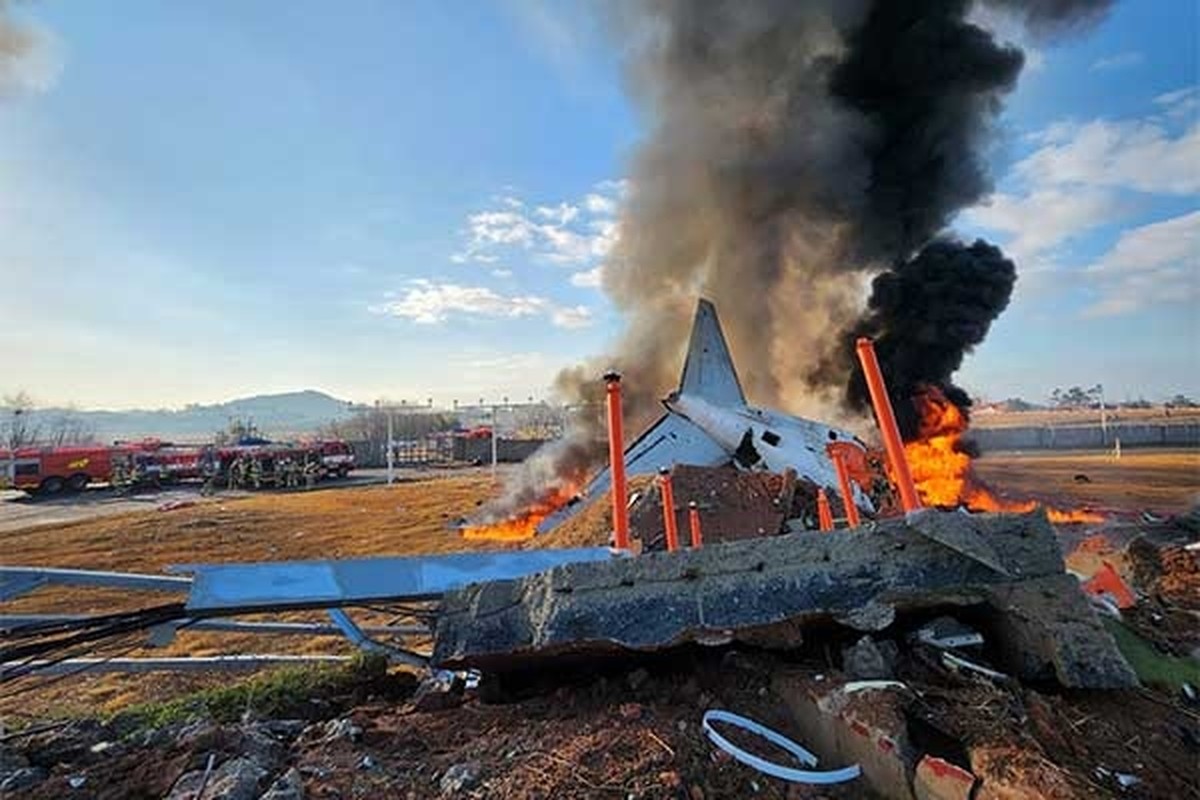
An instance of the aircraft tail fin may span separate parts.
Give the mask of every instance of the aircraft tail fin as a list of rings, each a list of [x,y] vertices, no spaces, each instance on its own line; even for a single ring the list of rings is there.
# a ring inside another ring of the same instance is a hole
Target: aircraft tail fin
[[[702,298],[698,304],[679,390],[680,394],[695,396],[720,405],[745,405],[746,401],[738,378],[713,303]]]

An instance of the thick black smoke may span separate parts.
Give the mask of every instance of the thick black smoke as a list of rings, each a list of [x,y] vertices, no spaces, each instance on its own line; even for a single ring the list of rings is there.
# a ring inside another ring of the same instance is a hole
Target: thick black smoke
[[[876,2],[862,23],[849,34],[847,55],[832,72],[829,91],[836,100],[859,113],[869,124],[860,149],[869,166],[869,184],[856,211],[853,241],[854,264],[906,257],[945,227],[956,212],[980,200],[992,187],[979,151],[1002,99],[1014,86],[1024,60],[1021,51],[995,41],[991,34],[964,19],[971,6],[967,0],[927,0],[923,2]]]
[[[971,0],[632,0],[618,5],[613,26],[628,57],[627,84],[648,134],[633,156],[615,251],[603,271],[603,287],[628,324],[612,353],[559,375],[558,388],[576,403],[594,391],[604,368],[624,371],[630,434],[660,413],[657,401],[674,387],[697,296],[715,300],[748,396],[755,403],[828,418],[846,405],[844,390],[856,366],[843,352],[841,332],[857,328],[866,278],[908,259],[948,226],[957,212],[983,199],[991,188],[982,154],[1004,97],[1015,85],[1024,57],[976,22]],[[1100,15],[1108,0],[988,0],[986,4],[1051,35]]]
[[[971,405],[969,396],[950,381],[966,354],[985,339],[992,322],[1007,307],[1016,279],[1016,267],[998,248],[980,240],[969,246],[953,240],[934,240],[915,257],[875,277],[867,311],[845,337],[844,359],[853,359],[854,343],[860,335],[872,338],[891,395],[902,435],[907,441],[917,435],[919,421],[912,400],[922,386],[936,386],[965,413]],[[846,388],[848,401],[861,411],[869,408],[869,398],[861,371],[854,371]]]

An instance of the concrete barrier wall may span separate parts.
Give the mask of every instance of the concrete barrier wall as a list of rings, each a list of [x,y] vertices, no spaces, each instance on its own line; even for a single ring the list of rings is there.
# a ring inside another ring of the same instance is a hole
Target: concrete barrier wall
[[[1172,424],[1152,423],[1113,423],[1103,429],[1100,425],[1054,426],[1037,426],[971,429],[971,435],[983,451],[1055,449],[1104,449],[1113,447],[1118,438],[1122,447],[1200,447],[1200,422]]]

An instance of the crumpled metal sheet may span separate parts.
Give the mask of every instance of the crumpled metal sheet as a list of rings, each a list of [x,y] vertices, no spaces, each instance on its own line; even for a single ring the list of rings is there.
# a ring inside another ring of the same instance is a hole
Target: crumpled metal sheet
[[[421,600],[439,597],[447,591],[478,582],[515,579],[566,564],[609,560],[615,556],[607,547],[448,554],[435,556],[362,558],[358,559],[179,565],[171,568],[172,572],[194,574],[186,609],[192,613],[264,610],[291,608],[322,608],[362,602]]]

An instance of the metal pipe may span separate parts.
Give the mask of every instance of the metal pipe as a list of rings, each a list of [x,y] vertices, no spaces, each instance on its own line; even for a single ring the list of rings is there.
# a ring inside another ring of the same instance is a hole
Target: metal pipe
[[[498,422],[497,408],[494,404],[491,409],[491,439],[490,443],[491,449],[491,479],[494,484],[497,480],[498,458],[498,432],[497,428]]]
[[[857,527],[860,523],[860,517],[855,503],[847,464],[841,452],[837,450],[831,450],[829,454],[836,470],[843,507],[848,526]]]
[[[629,536],[627,498],[627,489],[624,458],[622,408],[620,383],[621,375],[615,371],[610,371],[603,376],[606,383],[607,411],[609,438],[609,458],[610,462],[612,510],[615,547],[624,551],[629,548]]]
[[[394,432],[393,411],[389,405],[387,413],[387,451],[386,456],[387,476],[386,480],[388,485],[392,485],[394,481]]]
[[[660,478],[660,488],[664,520],[666,544],[668,552],[675,552],[679,547],[678,532],[672,482],[669,468],[663,467],[659,470]]]
[[[834,527],[830,504],[826,493],[823,488],[819,488],[817,494],[817,498],[819,529],[824,532],[832,531]]]
[[[698,549],[702,547],[702,536],[700,516],[696,501],[690,501],[688,505],[689,513],[689,520],[691,543],[692,548]]]
[[[893,476],[900,494],[902,507],[905,512],[911,512],[922,507],[914,485],[893,409],[871,339],[862,337],[857,340],[856,351],[863,370]]]

